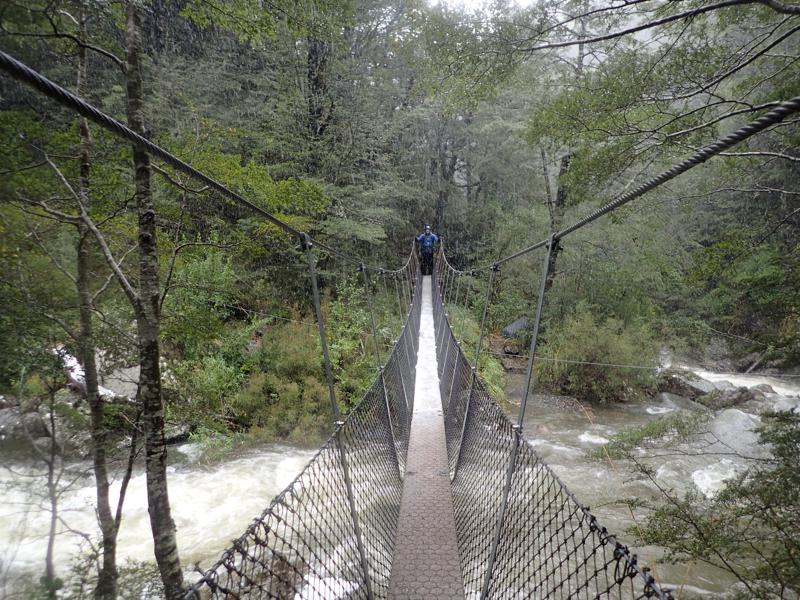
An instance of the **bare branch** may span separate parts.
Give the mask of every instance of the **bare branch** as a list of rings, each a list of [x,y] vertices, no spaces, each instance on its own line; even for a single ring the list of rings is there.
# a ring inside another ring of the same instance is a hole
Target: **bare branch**
[[[51,208],[44,202],[31,199],[24,196],[19,192],[17,192],[17,197],[23,202],[30,205],[38,207],[46,213],[46,215],[32,211],[28,211],[21,207],[20,207],[24,212],[41,217],[48,216],[60,222],[69,223],[75,225],[81,222],[80,218]]]
[[[685,135],[710,126],[731,117],[747,113],[775,107],[781,104],[777,101],[775,102],[770,102],[735,111],[731,111],[704,123],[680,131],[674,132],[665,136],[666,139]]]
[[[96,302],[99,297],[105,292],[110,284],[114,279],[116,275],[112,270],[107,277],[103,285],[93,294],[92,299],[92,303]],[[118,262],[121,267],[127,256],[138,247],[134,244],[125,252]]]
[[[103,235],[99,230],[88,214],[79,195],[75,191],[58,167],[46,156],[46,160],[65,186],[70,192],[77,202],[81,213],[81,218],[87,227],[94,235],[110,268],[114,273],[119,283],[129,300],[134,306],[138,306],[139,299],[137,294],[130,282],[117,263]]]
[[[30,228],[30,234],[37,243],[40,248],[46,255],[57,269],[74,284],[77,284],[77,278],[64,267],[61,263],[49,250],[44,242],[39,235],[35,228]]]
[[[718,156],[735,157],[764,156],[773,157],[791,161],[791,162],[800,163],[800,158],[776,152],[762,151],[746,151],[742,152],[720,152]]]
[[[3,171],[0,171],[0,176],[4,176],[18,173],[29,170],[35,169],[40,167],[46,165],[46,161],[37,163],[16,169],[7,170]]]
[[[135,422],[132,425],[132,429],[130,447],[125,471],[121,483],[114,520],[115,528],[119,529],[122,517],[122,511],[127,489],[131,479],[135,462],[138,452],[139,421],[141,417],[141,409],[137,414]]]
[[[695,17],[701,14],[732,6],[748,4],[759,3],[764,0],[725,0],[721,2],[682,12],[674,15],[610,33],[580,40],[570,40],[563,42],[549,43],[518,49],[523,52],[533,52],[548,49],[562,48],[584,44],[590,44],[609,40],[656,27],[676,21]]]
[[[166,171],[160,167],[152,163],[151,168],[164,177],[168,182],[177,187],[188,193],[197,194],[201,194],[209,189],[208,185],[198,189],[193,189],[188,187],[179,181],[174,178]]]
[[[10,31],[4,28],[0,28],[3,33],[10,36],[42,38],[61,39],[66,39],[71,41],[78,46],[99,54],[113,61],[121,70],[124,74],[126,67],[124,61],[109,51],[94,45],[83,42],[78,37],[71,34],[61,32],[47,33],[32,33],[26,32]]]

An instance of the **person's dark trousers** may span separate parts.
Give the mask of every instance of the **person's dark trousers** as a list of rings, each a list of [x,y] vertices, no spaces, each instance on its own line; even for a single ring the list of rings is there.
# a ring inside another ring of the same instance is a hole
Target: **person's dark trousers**
[[[423,252],[421,256],[422,260],[421,264],[422,270],[422,275],[432,275],[433,257],[433,253],[425,253]]]

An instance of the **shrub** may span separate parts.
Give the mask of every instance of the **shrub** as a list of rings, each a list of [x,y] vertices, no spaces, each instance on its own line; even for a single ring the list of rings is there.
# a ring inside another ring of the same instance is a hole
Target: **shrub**
[[[289,380],[273,373],[264,373],[259,371],[252,374],[250,380],[229,403],[228,410],[232,417],[241,428],[249,430],[253,437],[263,441],[278,441],[289,440],[294,442],[312,444],[320,440],[330,430],[331,416],[326,385],[321,380],[308,375],[299,381]]]
[[[727,481],[725,487],[712,498],[705,498],[696,493],[689,493],[681,497],[671,490],[661,487],[662,501],[652,508],[645,521],[631,528],[629,532],[642,543],[662,546],[665,550],[665,560],[669,562],[707,565],[727,571],[738,581],[729,588],[728,598],[796,598],[800,585],[800,571],[797,558],[800,554],[800,474],[797,466],[800,459],[800,413],[787,411],[762,414],[762,425],[756,429],[760,443],[771,450],[770,458],[752,462],[746,471]]]
[[[640,323],[625,324],[615,318],[607,318],[602,321],[597,321],[595,307],[580,301],[572,315],[558,325],[549,327],[541,353],[542,359],[537,365],[538,380],[556,392],[573,395],[582,400],[602,403],[627,399],[642,389],[652,384],[658,355],[658,348],[648,328]],[[648,368],[623,368],[606,364],[643,366]]]
[[[226,400],[236,393],[242,381],[242,375],[240,371],[217,356],[206,356],[199,360],[180,361],[173,365],[173,373],[177,390],[183,401],[172,407],[179,413],[185,413],[181,418],[187,419],[192,423],[208,423],[220,419],[225,413]]]

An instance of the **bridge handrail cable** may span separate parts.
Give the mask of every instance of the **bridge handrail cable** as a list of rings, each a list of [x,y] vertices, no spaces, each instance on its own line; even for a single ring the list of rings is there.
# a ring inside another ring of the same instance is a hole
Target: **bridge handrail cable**
[[[795,96],[779,105],[755,120],[695,152],[695,153],[634,189],[619,195],[606,204],[568,226],[552,233],[552,239],[557,242],[566,236],[671,180],[700,164],[775,124],[784,120],[787,116],[800,111],[800,96]],[[520,250],[486,264],[462,272],[476,272],[498,267],[503,264],[547,245],[551,238],[548,237]]]
[[[437,331],[437,352],[441,366],[440,383],[450,465],[456,524],[467,598],[516,597],[548,597],[566,588],[572,598],[585,589],[589,597],[610,597],[613,589],[620,597],[672,599],[671,593],[658,584],[648,568],[640,565],[637,557],[598,521],[589,508],[582,503],[522,435],[523,405],[515,425],[490,395],[477,373],[480,341],[470,362],[449,321],[445,300],[457,274],[449,266],[442,251],[436,266],[437,291],[434,295],[434,321]],[[480,333],[482,338],[495,273],[493,269],[487,291]],[[527,384],[529,388],[536,341],[528,363]]]
[[[253,592],[274,597],[304,597],[309,590],[314,597],[335,597],[344,593],[353,598],[386,597],[408,442],[410,416],[413,406],[416,341],[420,307],[413,289],[419,284],[419,266],[413,245],[406,261],[397,270],[371,264],[324,243],[295,228],[52,81],[0,50],[0,68],[42,93],[222,194],[297,238],[306,259],[334,425],[333,434],[292,483],[251,524],[213,566],[188,591],[185,598],[215,597],[238,598]],[[365,271],[377,271],[386,292],[386,276],[392,276],[401,321],[405,305],[408,309],[399,337],[385,366],[379,365],[377,377],[358,404],[344,419],[340,418],[321,305],[313,245],[362,269],[377,350],[377,338],[372,300],[372,285]],[[370,481],[368,488],[354,489],[353,474],[357,481]],[[401,300],[399,278],[403,281]]]

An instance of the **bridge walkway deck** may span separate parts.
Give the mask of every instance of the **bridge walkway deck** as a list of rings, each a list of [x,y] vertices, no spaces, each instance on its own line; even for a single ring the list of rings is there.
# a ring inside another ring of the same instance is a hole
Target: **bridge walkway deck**
[[[394,560],[390,579],[389,596],[392,600],[404,600],[428,598],[461,599],[465,598],[456,534],[438,378],[431,296],[431,276],[424,276],[422,285],[419,347],[416,372],[415,399]]]

